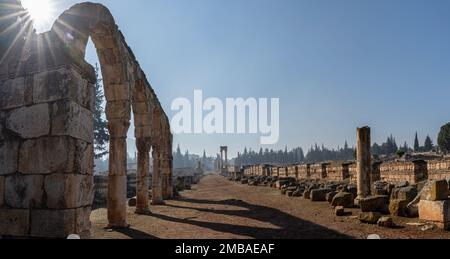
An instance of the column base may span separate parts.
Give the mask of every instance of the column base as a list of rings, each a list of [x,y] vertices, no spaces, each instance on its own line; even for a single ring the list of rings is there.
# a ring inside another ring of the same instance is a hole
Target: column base
[[[125,229],[130,228],[130,225],[126,223],[125,224],[115,225],[117,224],[111,225],[111,224],[106,227],[105,229],[110,229],[114,230],[119,229]]]
[[[367,198],[369,196],[363,196],[359,195],[361,196],[357,196],[354,201],[354,205],[358,207],[360,206],[360,201],[363,199]]]
[[[151,204],[152,206],[165,205],[164,201],[151,201]]]
[[[137,209],[135,210],[135,214],[140,215],[150,215],[151,213],[151,211],[147,208],[145,209]]]

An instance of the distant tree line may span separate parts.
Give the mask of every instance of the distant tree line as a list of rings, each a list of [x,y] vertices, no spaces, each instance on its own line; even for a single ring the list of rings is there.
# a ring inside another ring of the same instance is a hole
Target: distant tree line
[[[203,156],[201,157],[198,155],[190,154],[188,149],[187,149],[183,155],[180,148],[178,144],[176,151],[173,154],[173,167],[176,168],[197,168],[199,160],[201,163],[201,165],[204,170],[210,170],[214,169],[214,165],[216,161],[216,158],[212,157],[207,157],[206,152],[206,151],[203,152]]]
[[[356,151],[354,147],[350,147],[346,141],[344,147],[335,149],[326,148],[324,145],[320,146],[316,144],[310,148],[305,155],[301,147],[295,148],[289,151],[287,147],[283,150],[263,149],[261,148],[258,152],[245,148],[243,152],[239,152],[235,162],[235,166],[242,166],[256,164],[286,164],[309,163],[313,163],[325,161],[339,161],[354,160],[356,155]],[[388,137],[386,141],[382,144],[374,143],[372,147],[372,154],[376,157],[383,157],[402,156],[407,153],[429,152],[438,150],[444,153],[450,153],[450,122],[441,128],[438,139],[438,144],[436,147],[428,134],[422,146],[416,133],[414,141],[414,147],[410,148],[406,142],[400,146],[397,144],[396,140],[392,135]]]

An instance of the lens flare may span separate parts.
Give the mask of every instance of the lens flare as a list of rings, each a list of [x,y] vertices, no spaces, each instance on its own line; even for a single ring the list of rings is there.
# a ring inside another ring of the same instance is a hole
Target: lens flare
[[[49,29],[51,25],[51,19],[54,12],[54,4],[52,0],[22,0],[22,4],[24,8],[29,12],[30,17],[33,21],[35,29],[39,32],[42,32]]]

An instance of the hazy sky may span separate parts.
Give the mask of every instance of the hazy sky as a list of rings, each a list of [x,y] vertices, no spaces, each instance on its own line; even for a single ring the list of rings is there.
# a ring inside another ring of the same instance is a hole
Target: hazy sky
[[[99,1],[109,7],[170,117],[174,114],[170,109],[171,101],[178,97],[193,98],[193,89],[202,89],[206,97],[212,96],[224,99],[228,97],[279,97],[281,104],[280,143],[267,148],[278,148],[302,146],[305,150],[316,142],[331,147],[342,146],[347,139],[352,146],[355,142],[356,127],[368,124],[372,127],[373,141],[382,142],[392,132],[399,144],[406,141],[411,145],[417,130],[422,142],[428,133],[435,140],[440,127],[450,120],[450,0],[340,0],[127,0]],[[176,135],[174,144],[200,154],[205,148],[208,154],[218,153],[220,145],[228,145],[232,157],[245,146],[259,149],[259,135]],[[66,8],[79,1],[65,0],[54,0],[55,8],[53,19]],[[96,62],[96,52],[90,47],[86,59],[92,63]]]

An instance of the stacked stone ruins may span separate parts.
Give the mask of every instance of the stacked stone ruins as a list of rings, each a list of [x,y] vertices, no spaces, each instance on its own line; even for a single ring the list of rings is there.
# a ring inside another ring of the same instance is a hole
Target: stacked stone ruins
[[[153,155],[152,204],[159,204],[173,196],[172,169],[172,138],[169,121],[144,73],[107,8],[98,4],[84,3],[73,6],[59,17],[49,32],[38,34],[34,32],[29,16],[18,0],[0,0],[0,52],[1,56],[0,71],[0,236],[21,237],[65,238],[70,234],[78,234],[83,237],[89,237],[91,208],[93,200],[93,122],[95,69],[84,60],[85,52],[89,37],[94,41],[100,62],[106,99],[106,114],[110,136],[108,189],[107,198],[108,221],[110,229],[128,227],[126,215],[127,181],[127,150],[126,141],[132,110],[134,117],[135,133],[138,158],[136,182],[137,188],[137,213],[144,213],[148,211],[149,186],[148,181],[150,150]]]
[[[382,215],[389,214],[402,217],[418,217],[421,222],[433,224],[440,228],[450,230],[450,201],[449,197],[450,165],[450,159],[446,158],[434,160],[400,160],[388,162],[374,161],[371,154],[371,129],[367,127],[357,129],[356,163],[351,161],[309,164],[301,164],[284,166],[276,165],[252,165],[242,167],[238,174],[236,169],[228,179],[252,186],[264,185],[280,189],[282,194],[292,197],[301,197],[315,201],[328,201],[336,210],[336,216],[346,216],[345,209],[357,206],[361,209],[360,221],[365,223],[378,224],[383,227],[395,227],[392,217]]]
[[[220,156],[219,165],[218,163],[219,170],[222,175],[227,175],[228,173],[228,147],[226,146],[221,146],[220,149]]]

